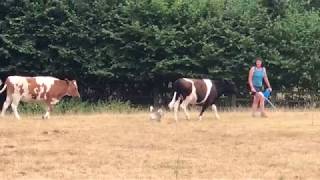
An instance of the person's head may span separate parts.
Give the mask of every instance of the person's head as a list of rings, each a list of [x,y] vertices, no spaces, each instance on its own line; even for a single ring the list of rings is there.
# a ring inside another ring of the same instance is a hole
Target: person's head
[[[262,62],[262,58],[258,57],[257,56],[255,63],[256,67],[260,68],[261,67],[263,66]]]

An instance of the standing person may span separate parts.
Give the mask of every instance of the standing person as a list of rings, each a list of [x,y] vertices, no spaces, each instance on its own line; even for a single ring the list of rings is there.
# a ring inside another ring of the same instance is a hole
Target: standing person
[[[255,66],[251,67],[250,71],[249,72],[248,82],[250,87],[250,89],[254,96],[252,106],[252,116],[254,116],[258,109],[258,107],[260,108],[261,116],[263,117],[267,117],[264,107],[264,98],[262,93],[257,93],[263,91],[263,79],[265,83],[270,92],[272,91],[267,75],[266,70],[263,66],[262,62],[262,58],[258,58],[260,57],[256,58]]]

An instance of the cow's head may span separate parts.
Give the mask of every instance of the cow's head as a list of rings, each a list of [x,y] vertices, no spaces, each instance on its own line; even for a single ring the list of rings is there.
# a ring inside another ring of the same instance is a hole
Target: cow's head
[[[223,80],[223,86],[224,92],[226,95],[231,94],[235,94],[239,91],[238,90],[235,84],[232,80]]]
[[[80,93],[79,93],[77,84],[76,80],[67,80],[66,78],[66,81],[68,85],[67,94],[73,97],[80,97]]]

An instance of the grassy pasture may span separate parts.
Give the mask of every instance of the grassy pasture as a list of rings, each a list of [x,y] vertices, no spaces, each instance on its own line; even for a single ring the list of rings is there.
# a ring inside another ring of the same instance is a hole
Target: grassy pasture
[[[281,110],[270,114],[270,118],[251,118],[249,111],[227,112],[220,113],[222,120],[215,120],[212,112],[206,112],[203,121],[197,122],[197,113],[191,113],[193,120],[187,121],[182,118],[178,124],[174,123],[172,113],[167,113],[161,123],[149,122],[147,112],[125,113],[111,113],[67,115],[53,115],[50,120],[41,120],[39,115],[22,115],[23,120],[17,121],[11,115],[0,120],[0,179],[320,179],[320,111],[297,111]]]

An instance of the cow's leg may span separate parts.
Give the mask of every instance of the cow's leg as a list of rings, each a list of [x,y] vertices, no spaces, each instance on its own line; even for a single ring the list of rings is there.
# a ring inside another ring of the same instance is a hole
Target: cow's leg
[[[216,119],[220,119],[220,116],[218,115],[217,108],[215,104],[212,104],[212,110],[214,111]]]
[[[187,120],[191,119],[190,118],[190,116],[187,110],[187,105],[188,107],[189,101],[187,97],[181,104],[181,108],[183,109]]]
[[[54,103],[50,102],[45,103],[47,104],[47,109],[46,113],[42,116],[42,119],[49,119],[50,117],[50,112],[51,112],[53,108],[53,104]]]
[[[203,120],[202,119],[202,116],[205,110],[207,109],[208,105],[209,104],[203,104],[199,115],[199,121]]]
[[[18,110],[17,110],[20,100],[20,98],[14,97],[13,98],[13,102],[12,100],[11,107],[13,112],[16,118],[16,119],[20,120],[21,119],[19,113],[18,115]]]
[[[180,98],[178,98],[178,99],[174,104],[174,113],[175,121],[178,122],[178,112],[180,104]]]
[[[3,118],[5,115],[5,113],[7,109],[10,105],[12,102],[12,97],[11,96],[7,96],[5,102],[3,104],[1,115]]]
[[[47,111],[46,112],[42,117],[42,119],[49,119],[50,115],[50,113],[52,110],[52,106],[50,105],[51,106],[47,106]]]

